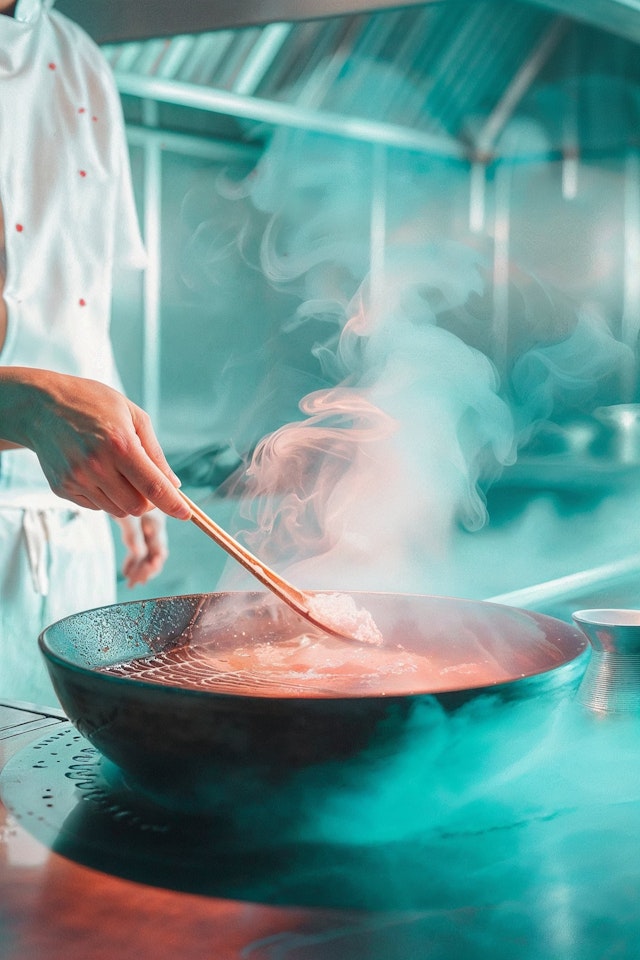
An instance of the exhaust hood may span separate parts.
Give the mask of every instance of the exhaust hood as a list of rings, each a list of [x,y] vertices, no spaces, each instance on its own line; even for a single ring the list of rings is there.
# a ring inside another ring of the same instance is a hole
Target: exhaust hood
[[[289,0],[181,0],[180,4],[172,0],[146,0],[142,3],[129,0],[58,0],[56,8],[78,22],[99,42],[111,42],[240,27],[277,22],[305,20],[376,11],[401,6],[385,0]],[[422,5],[426,0],[404,0],[403,6]]]
[[[139,3],[128,0],[57,0],[57,8],[80,24],[100,43],[168,36],[271,23],[287,22],[376,12],[385,9],[397,9],[425,5],[425,0],[406,0],[401,4],[393,4],[386,0],[179,0],[145,0]],[[529,0],[535,5],[640,42],[640,0]],[[430,4],[444,2],[457,7],[466,0],[426,0]]]
[[[179,5],[173,0],[57,0],[57,9],[80,22],[101,45],[113,69],[121,95],[135,105],[127,118],[132,124],[242,143],[261,138],[259,130],[283,125],[456,159],[489,162],[496,154],[496,145],[509,120],[538,83],[563,90],[571,123],[562,131],[551,117],[551,136],[541,159],[580,153],[601,147],[596,138],[578,136],[581,110],[605,119],[612,114],[605,91],[596,106],[590,91],[578,91],[579,77],[599,73],[612,88],[624,81],[640,87],[640,0],[431,0],[393,6],[386,0],[183,0]],[[629,137],[634,138],[638,117],[618,95]],[[605,147],[624,148],[628,142],[612,144],[608,138]],[[549,127],[548,105],[541,122]]]
[[[132,124],[245,143],[260,142],[272,127],[285,126],[417,151],[436,156],[486,163],[506,149],[496,147],[510,119],[522,105],[549,130],[539,158],[583,154],[592,149],[626,147],[600,135],[600,128],[613,116],[614,102],[625,115],[615,128],[634,138],[638,123],[634,100],[614,92],[628,82],[640,87],[640,60],[635,43],[553,12],[541,4],[515,0],[450,0],[309,20],[277,21],[234,29],[221,29],[102,44],[103,50],[113,70]],[[595,92],[584,86],[594,74],[604,79]],[[211,17],[219,5],[201,2],[197,8]],[[161,9],[162,0],[154,4],[127,4],[139,10]],[[556,90],[552,110],[543,90]],[[84,0],[83,9],[101,6]],[[564,126],[558,122],[562,113],[568,118]]]

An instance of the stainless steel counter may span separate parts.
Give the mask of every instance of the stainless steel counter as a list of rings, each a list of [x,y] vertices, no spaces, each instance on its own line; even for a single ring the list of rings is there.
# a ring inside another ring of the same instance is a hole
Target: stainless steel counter
[[[209,957],[221,960],[243,956],[243,949],[263,938],[277,937],[284,931],[320,929],[330,921],[325,917],[317,922],[299,910],[268,908],[258,905],[186,894],[124,880],[81,865],[48,849],[29,832],[0,803],[0,955],[3,960],[76,960],[113,960],[117,957],[193,960]],[[0,770],[22,749],[64,726],[62,714],[23,705],[0,704]]]
[[[140,859],[139,822],[99,796],[77,762],[69,768],[81,773],[61,777],[71,812],[66,814],[56,837],[48,829],[48,811],[60,802],[60,791],[48,777],[67,749],[90,770],[91,752],[59,713],[25,705],[4,704],[0,706],[0,787],[3,797],[14,796],[21,780],[32,784],[32,801],[12,812],[0,804],[0,957],[4,960],[113,960],[117,957],[156,960],[428,960],[637,960],[640,948],[640,795],[626,772],[617,801],[590,798],[588,803],[540,814],[531,811],[519,821],[503,809],[493,826],[468,830],[465,838],[440,836],[435,846],[413,843],[401,849],[388,844],[349,849],[345,844],[322,851],[314,845],[245,857],[240,864],[204,848],[199,866],[192,846],[161,840],[179,868],[173,874]],[[69,839],[92,806],[91,821],[79,863]],[[622,761],[627,767],[635,748],[624,725],[620,728]],[[108,830],[99,827],[110,807],[114,817]]]

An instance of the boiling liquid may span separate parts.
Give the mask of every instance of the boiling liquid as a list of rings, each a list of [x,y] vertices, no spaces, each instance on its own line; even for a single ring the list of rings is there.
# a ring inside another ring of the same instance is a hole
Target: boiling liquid
[[[282,697],[301,696],[312,697],[407,694],[479,686],[508,679],[507,675],[499,676],[495,664],[471,663],[451,664],[404,649],[401,645],[385,649],[355,644],[336,639],[303,634],[295,638],[270,642],[241,642],[231,649],[221,649],[217,641],[186,645],[146,658],[133,660],[102,668],[102,672],[126,678],[183,688],[244,695]]]

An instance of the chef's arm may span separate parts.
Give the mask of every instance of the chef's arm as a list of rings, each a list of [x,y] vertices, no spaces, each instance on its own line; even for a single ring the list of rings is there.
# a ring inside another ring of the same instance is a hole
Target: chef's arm
[[[29,448],[36,453],[48,482],[56,494],[81,506],[106,511],[115,517],[140,516],[155,507],[179,519],[189,519],[190,511],[178,493],[179,480],[171,470],[155,435],[148,415],[119,392],[99,382],[40,369],[20,367],[0,367],[0,435],[3,449],[20,446]]]

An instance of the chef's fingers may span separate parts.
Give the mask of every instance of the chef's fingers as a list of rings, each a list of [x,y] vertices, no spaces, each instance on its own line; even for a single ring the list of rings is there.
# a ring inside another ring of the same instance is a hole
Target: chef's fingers
[[[121,532],[121,536],[126,552],[122,567],[122,573],[130,588],[139,582],[143,582],[139,577],[138,572],[146,554],[146,547],[139,517],[127,516],[123,518],[117,518],[117,522]]]
[[[64,492],[64,498],[69,500],[79,506],[96,511],[104,511],[116,517],[121,517],[126,515],[121,509],[106,493],[96,486],[92,486],[90,489],[85,487],[74,489],[70,487]]]
[[[162,472],[170,480],[174,487],[179,487],[181,482],[179,478],[170,467],[160,444],[155,434],[150,417],[145,411],[133,404],[130,404],[132,418],[135,429],[145,451],[149,457]]]
[[[107,510],[114,516],[120,518],[129,516],[139,517],[147,511],[152,509],[153,505],[135,489],[125,476],[120,473],[114,473],[108,480],[108,487],[105,482],[102,487],[97,488],[114,503],[115,510]]]
[[[146,556],[144,558],[130,562],[123,567],[123,573],[127,580],[128,587],[132,587],[138,584],[143,584],[159,574],[164,564],[164,560],[162,556],[158,555],[153,558]]]
[[[169,467],[161,451],[147,415],[132,405],[132,413],[138,441],[138,449],[131,448],[128,455],[119,465],[120,471],[136,490],[152,504],[167,514],[179,519],[188,520],[192,513],[177,491],[176,486],[179,482]]]
[[[144,556],[134,572],[137,582],[143,583],[154,577],[161,571],[168,556],[168,546],[164,516],[159,510],[153,510],[140,518],[140,526],[145,548]]]
[[[146,551],[145,543],[139,519],[131,516],[126,516],[123,518],[118,518],[118,525],[120,529],[122,541],[127,553],[124,563],[126,565],[132,562],[136,562],[142,558]]]
[[[165,520],[163,514],[157,510],[153,510],[140,518],[128,517],[118,522],[122,532],[123,541],[128,550],[128,554],[124,562],[122,571],[127,580],[129,587],[147,582],[161,571],[168,555]]]
[[[168,552],[168,543],[165,518],[163,514],[156,509],[144,514],[140,519],[140,527],[147,551],[148,555],[153,558],[160,556],[166,559]]]
[[[73,496],[65,496],[65,499],[68,499],[72,502],[79,506],[96,511],[100,509],[98,506],[86,497],[82,495],[78,494]]]
[[[98,508],[116,517],[126,516],[126,512],[123,506],[114,499],[110,488],[108,493],[98,486],[92,491],[91,496]]]
[[[87,506],[91,509],[103,510],[116,518],[122,518],[129,515],[139,516],[153,506],[137,492],[128,481],[114,470],[100,470],[97,475],[92,470],[76,474],[74,482],[68,483],[64,493],[65,497],[82,506]]]
[[[154,508],[154,504],[141,493],[136,484],[132,482],[116,468],[115,462],[103,462],[93,456],[90,461],[81,468],[76,470],[75,474],[56,490],[60,495],[80,505],[104,511],[119,519],[129,516],[139,517]],[[131,470],[131,461],[126,460],[119,465],[124,471]],[[164,477],[162,482],[167,483],[171,491],[175,490]],[[148,462],[150,468],[157,472],[156,468]],[[145,457],[144,452],[140,449],[140,456]],[[138,444],[137,438],[133,443]]]

